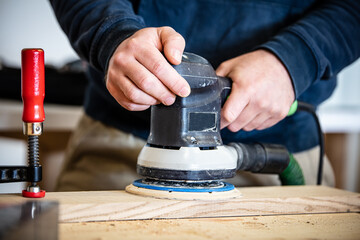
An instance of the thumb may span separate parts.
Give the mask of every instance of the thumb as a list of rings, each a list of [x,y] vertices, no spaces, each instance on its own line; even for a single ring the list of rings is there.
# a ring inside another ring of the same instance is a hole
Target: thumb
[[[160,40],[163,46],[164,54],[168,61],[172,64],[177,65],[181,63],[182,55],[185,48],[185,41],[183,37],[172,28],[170,27],[163,27],[161,28],[160,29]]]

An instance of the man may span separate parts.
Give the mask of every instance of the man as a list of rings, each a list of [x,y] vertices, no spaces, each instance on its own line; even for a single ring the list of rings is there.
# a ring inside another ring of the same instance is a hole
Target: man
[[[88,74],[90,80],[85,99],[85,115],[70,143],[65,166],[58,185],[60,190],[114,189],[123,187],[137,177],[134,172],[137,156],[149,132],[149,106],[159,104],[171,105],[177,97],[187,97],[190,93],[189,85],[169,64],[180,64],[184,49],[204,57],[212,63],[218,75],[230,77],[233,82],[232,91],[222,110],[221,122],[223,142],[266,142],[284,144],[295,155],[304,171],[306,184],[315,184],[318,161],[318,138],[315,124],[311,116],[305,113],[298,113],[291,117],[286,116],[293,101],[297,99],[317,106],[331,95],[336,85],[336,74],[360,55],[360,34],[358,28],[360,24],[360,1],[324,1],[270,0],[266,1],[160,0],[116,1],[96,0],[51,0],[52,5],[59,22],[79,56],[90,63]],[[233,182],[246,185],[271,184],[280,184],[275,175],[262,177],[251,175],[246,178],[240,177]],[[334,185],[331,169],[326,159],[324,179],[326,185]]]

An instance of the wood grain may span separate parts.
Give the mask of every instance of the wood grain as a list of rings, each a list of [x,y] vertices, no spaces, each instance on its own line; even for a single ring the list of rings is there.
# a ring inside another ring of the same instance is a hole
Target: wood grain
[[[239,190],[244,195],[241,198],[218,201],[192,201],[157,199],[134,195],[121,191],[76,192],[61,192],[47,193],[47,197],[38,201],[51,200],[55,200],[60,202],[60,222],[82,222],[105,221],[149,219],[171,219],[190,218],[223,217],[262,216],[298,214],[335,213],[360,212],[360,194],[321,186],[294,186],[290,187],[272,187],[240,188]],[[0,203],[15,203],[25,201],[25,199],[18,195],[2,195],[0,198]]]
[[[75,239],[99,239],[103,240],[114,239],[132,239],[165,240],[184,239],[200,240],[217,239],[221,240],[232,239],[339,239],[360,239],[360,214],[352,213],[339,213],[337,214],[316,214],[292,215],[252,217],[216,218],[185,219],[169,220],[146,220],[124,221],[95,222],[79,223],[64,223],[59,225],[60,240]]]

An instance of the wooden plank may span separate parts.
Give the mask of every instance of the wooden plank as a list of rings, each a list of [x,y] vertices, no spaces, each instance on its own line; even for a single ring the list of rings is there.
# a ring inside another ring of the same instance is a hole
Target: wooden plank
[[[270,215],[295,214],[333,213],[350,212],[360,212],[360,194],[340,190],[321,186],[291,186],[287,187],[273,187],[239,188],[243,195],[241,198],[218,201],[192,201],[157,199],[134,195],[121,191],[74,192],[61,192],[47,193],[47,197],[38,201],[49,200],[55,200],[60,202],[60,222],[69,222],[105,221],[122,220],[153,219],[205,218],[203,217],[229,217]],[[0,198],[0,203],[15,203],[25,201],[25,199],[18,195],[2,195]]]
[[[111,239],[138,239],[157,240],[168,239],[166,240],[181,239],[203,240],[211,239],[215,240],[234,239],[359,239],[360,235],[360,214],[352,213],[339,213],[337,214],[288,215],[275,216],[249,217],[219,218],[186,219],[168,220],[147,220],[125,221],[94,222],[82,223],[64,223],[59,225],[60,240],[73,239],[100,239],[104,240]]]

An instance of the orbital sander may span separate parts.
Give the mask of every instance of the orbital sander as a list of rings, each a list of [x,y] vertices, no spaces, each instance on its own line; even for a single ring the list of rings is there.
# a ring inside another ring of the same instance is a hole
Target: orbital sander
[[[191,94],[186,98],[177,97],[174,103],[170,106],[159,104],[151,107],[151,120],[150,133],[146,144],[138,155],[137,172],[144,178],[134,181],[132,185],[127,186],[126,191],[136,194],[162,198],[183,199],[222,199],[238,197],[241,193],[231,184],[222,181],[235,176],[237,170],[251,171],[257,173],[281,173],[288,167],[291,157],[285,147],[281,145],[254,143],[255,144],[232,143],[224,146],[220,133],[220,116],[221,108],[231,91],[232,80],[217,76],[211,64],[205,59],[195,54],[184,52],[181,64],[174,66],[175,70],[188,82],[191,88]]]

